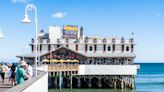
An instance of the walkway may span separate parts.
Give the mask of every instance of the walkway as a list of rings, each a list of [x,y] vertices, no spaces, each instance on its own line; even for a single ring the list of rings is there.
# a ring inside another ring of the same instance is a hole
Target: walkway
[[[11,83],[9,83],[9,80],[7,76],[9,74],[4,74],[6,75],[5,78],[5,80],[3,84],[2,80],[0,76],[0,92],[3,92],[12,87]]]

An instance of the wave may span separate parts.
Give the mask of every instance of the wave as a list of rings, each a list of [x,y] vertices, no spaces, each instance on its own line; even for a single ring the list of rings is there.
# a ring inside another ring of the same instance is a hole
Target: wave
[[[135,77],[139,78],[164,78],[164,74],[140,74]]]
[[[146,83],[142,82],[144,83],[136,83],[137,85],[144,84],[148,84],[146,85],[150,84],[151,85],[160,84],[164,85],[164,82],[144,82]]]

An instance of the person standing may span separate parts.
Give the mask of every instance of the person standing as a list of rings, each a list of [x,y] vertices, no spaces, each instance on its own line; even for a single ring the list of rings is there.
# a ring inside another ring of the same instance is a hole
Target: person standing
[[[29,76],[28,75],[25,70],[27,65],[25,61],[21,61],[20,64],[20,66],[19,64],[16,72],[16,80],[17,84],[20,84],[24,82],[26,78],[27,80]]]
[[[27,74],[29,75],[29,79],[31,79],[33,75],[33,71],[32,67],[28,61],[27,64]]]
[[[11,76],[12,72],[11,69],[11,65],[9,63],[8,68],[8,73],[9,83],[11,80]]]
[[[16,85],[15,84],[15,80],[16,70],[16,65],[13,63],[11,67],[11,78],[12,86]]]
[[[0,69],[2,81],[4,84],[5,72],[5,67],[3,63],[1,63]]]

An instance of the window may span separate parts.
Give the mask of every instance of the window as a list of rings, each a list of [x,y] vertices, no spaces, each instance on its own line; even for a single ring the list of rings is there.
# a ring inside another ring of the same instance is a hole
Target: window
[[[106,39],[104,37],[103,42],[104,43],[106,43]]]
[[[129,46],[127,46],[126,49],[126,51],[129,51]]]
[[[89,64],[92,64],[92,60],[89,60]]]
[[[76,47],[76,51],[78,51],[78,45],[77,43],[75,49]]]
[[[68,41],[70,40],[66,39],[66,43],[70,42]]]
[[[131,52],[133,52],[133,50],[134,46],[132,44],[131,46]]]
[[[88,43],[88,37],[85,37],[85,38],[84,42],[87,43]]]
[[[48,45],[48,51],[50,51],[51,45]]]
[[[87,50],[88,46],[88,45],[86,43],[85,48],[85,53],[88,49]]]
[[[40,52],[42,52],[42,45],[40,45]]]
[[[113,51],[115,51],[115,45],[113,45]]]
[[[104,45],[103,48],[104,51],[106,51],[106,45]]]
[[[92,51],[93,49],[91,45],[89,48],[89,51]]]
[[[111,51],[111,47],[109,45],[108,47],[108,51]]]
[[[69,47],[67,43],[66,47]]]
[[[122,45],[122,51],[124,51],[124,45]]]
[[[94,45],[94,51],[97,51],[97,45]]]

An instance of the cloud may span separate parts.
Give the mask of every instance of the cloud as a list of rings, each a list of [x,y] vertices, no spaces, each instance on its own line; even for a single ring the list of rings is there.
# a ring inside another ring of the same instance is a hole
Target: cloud
[[[2,31],[2,28],[0,26],[0,38],[3,37],[4,37],[4,35]]]
[[[65,12],[57,12],[51,15],[53,16],[51,17],[56,18],[62,18],[66,16],[68,14]]]
[[[26,3],[28,1],[24,0],[12,0],[13,3]]]
[[[25,3],[23,4],[30,3],[35,1],[37,0],[12,0],[13,3]]]

